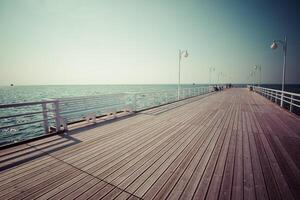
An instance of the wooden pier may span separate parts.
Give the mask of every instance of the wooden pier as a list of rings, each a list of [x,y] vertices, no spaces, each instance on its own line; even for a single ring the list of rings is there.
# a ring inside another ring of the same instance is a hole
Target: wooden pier
[[[109,122],[99,123],[71,131],[66,135],[57,135],[6,149],[0,151],[0,199],[113,199],[252,199],[300,199],[300,117],[290,113],[256,93],[243,89],[229,89],[224,91],[202,97],[198,97],[144,111],[134,115],[113,120]]]

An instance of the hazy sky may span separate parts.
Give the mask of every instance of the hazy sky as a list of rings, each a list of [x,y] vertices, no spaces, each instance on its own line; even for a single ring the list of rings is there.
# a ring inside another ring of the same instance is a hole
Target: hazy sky
[[[255,64],[262,65],[262,82],[273,83],[280,83],[282,71],[282,48],[271,51],[270,46],[273,39],[283,39],[284,35],[288,35],[287,83],[300,83],[300,30],[300,5],[294,1],[270,1],[254,0],[248,1],[234,0],[179,0],[118,0],[0,0],[0,85],[7,85],[13,83],[20,85],[53,84],[143,84],[176,83],[178,79],[178,49],[188,49],[190,56],[182,59],[182,83],[207,83],[209,79],[209,65],[216,69],[212,78],[217,81],[217,74],[222,71],[225,76],[220,80],[234,83],[247,82],[249,73]]]

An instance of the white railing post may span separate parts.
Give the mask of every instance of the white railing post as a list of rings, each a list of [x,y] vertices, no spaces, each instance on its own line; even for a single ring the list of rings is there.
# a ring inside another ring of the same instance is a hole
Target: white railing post
[[[290,104],[290,108],[289,109],[291,113],[292,111],[293,107],[292,103],[293,105],[293,95],[291,95]]]
[[[56,132],[58,132],[60,131],[61,124],[60,121],[60,114],[59,105],[59,101],[57,100],[54,101],[55,118]]]
[[[284,102],[285,102],[290,106],[286,109],[289,109],[290,112],[294,112],[293,111],[294,106],[299,107],[298,102],[297,97],[300,97],[300,95],[295,93],[288,92],[279,90],[265,88],[259,87],[255,87],[255,89],[254,90],[259,93],[263,96],[271,101],[273,101],[277,104],[278,104],[282,107],[284,107]]]
[[[181,93],[182,91],[182,96],[181,94],[182,98],[185,98],[185,89],[182,89]],[[180,100],[179,98],[178,100]]]
[[[137,95],[138,94],[134,93],[133,100],[133,107],[134,111],[137,111],[137,97],[136,99]]]
[[[45,134],[49,133],[49,126],[48,122],[47,105],[44,101],[42,104],[43,118],[43,123]]]
[[[284,94],[282,90],[281,92],[281,102],[280,106],[283,107]]]
[[[165,103],[168,103],[168,93],[166,91],[165,96]]]

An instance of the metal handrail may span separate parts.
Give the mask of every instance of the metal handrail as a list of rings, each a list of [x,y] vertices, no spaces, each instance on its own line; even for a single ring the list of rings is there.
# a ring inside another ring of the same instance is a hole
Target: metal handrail
[[[0,120],[0,133],[3,140],[0,143],[11,142],[17,139],[14,138],[23,137],[22,133],[28,131],[31,126],[37,127],[33,130],[29,130],[35,133],[40,132],[46,134],[50,133],[50,128],[49,124],[55,123],[54,127],[59,127],[59,120],[56,119],[59,117],[59,110],[57,106],[57,100],[42,100],[44,101],[29,102],[6,104],[0,105],[0,113],[1,111]],[[10,136],[11,133],[13,133],[13,136]]]
[[[0,116],[0,120],[3,119],[11,118],[15,117],[28,116],[34,115],[37,114],[42,114],[43,112],[44,111],[41,111],[37,112],[33,112],[27,113],[17,114],[4,116]],[[55,110],[51,110],[50,109],[46,110],[46,112],[52,112]]]
[[[180,100],[204,94],[211,92],[209,87],[207,86],[208,87],[203,87],[185,88],[181,88],[179,95],[180,98],[177,97],[178,94],[176,89],[162,91],[152,92],[146,93],[148,92],[143,92],[135,93],[135,97],[134,97],[136,102],[135,107],[135,111],[137,111],[142,110],[161,105],[168,103],[171,103]],[[161,97],[160,98],[159,100],[155,102],[151,101],[143,101],[142,105],[137,102],[139,100],[147,98],[151,100],[152,99],[156,97],[157,96]]]
[[[279,90],[268,88],[257,86],[252,86],[255,88],[260,88],[265,89],[269,91],[280,92],[282,92],[282,90]],[[300,94],[291,92],[283,91],[283,93],[297,96],[300,96]]]
[[[4,104],[0,104],[0,109],[2,108],[17,107],[30,106],[35,105],[39,105],[44,103],[48,104],[49,103],[53,103],[56,101],[54,100],[46,100],[44,101],[28,102],[18,103]]]
[[[270,100],[275,102],[278,103],[280,102],[280,106],[283,107],[284,107],[284,103],[288,104],[290,113],[291,112],[293,112],[293,107],[295,107],[300,108],[300,94],[296,93],[279,90],[268,88],[256,86],[249,86],[247,87],[252,87],[255,92],[260,94],[265,97],[270,99]]]

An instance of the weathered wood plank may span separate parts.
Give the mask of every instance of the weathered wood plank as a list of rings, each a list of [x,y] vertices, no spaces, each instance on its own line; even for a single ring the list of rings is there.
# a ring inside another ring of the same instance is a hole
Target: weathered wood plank
[[[244,170],[243,163],[243,139],[242,120],[242,115],[240,111],[237,125],[237,141],[236,146],[237,144],[236,150],[234,168],[234,173],[232,189],[232,199],[236,199],[239,200],[243,195],[244,197],[243,190],[243,168]]]
[[[254,132],[258,129],[252,128],[256,126],[255,125],[251,116],[249,113],[246,113],[246,117],[250,124],[248,127],[249,147],[250,145],[251,156],[253,171],[253,175],[255,187],[256,198],[259,200],[269,199],[268,198],[268,194],[264,179],[264,175],[263,174],[261,165],[258,154],[257,146],[256,142],[255,144],[254,134],[258,132]]]

